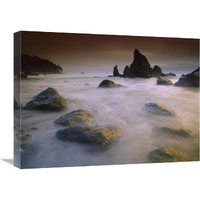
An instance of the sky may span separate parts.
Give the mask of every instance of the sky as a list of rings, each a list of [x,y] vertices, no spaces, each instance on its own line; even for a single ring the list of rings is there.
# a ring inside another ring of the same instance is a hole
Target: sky
[[[133,60],[133,53],[136,48],[144,55],[146,56],[151,66],[157,65],[161,66],[184,66],[199,67],[199,39],[168,38],[158,37],[123,36],[113,35],[101,35],[83,34],[63,33],[31,32],[23,31],[21,35],[21,52],[26,54],[38,56],[42,58],[48,59],[56,64],[58,64],[64,69],[78,69],[111,68],[111,69],[116,65],[124,68],[127,64],[129,67]]]

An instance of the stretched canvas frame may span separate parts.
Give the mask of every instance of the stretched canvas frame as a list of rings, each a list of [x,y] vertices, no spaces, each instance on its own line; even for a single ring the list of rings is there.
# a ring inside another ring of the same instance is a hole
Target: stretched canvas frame
[[[22,31],[14,34],[14,166],[21,168],[33,168],[102,165],[148,163],[191,161],[199,161],[199,47],[199,39],[170,38],[83,34],[34,32]]]

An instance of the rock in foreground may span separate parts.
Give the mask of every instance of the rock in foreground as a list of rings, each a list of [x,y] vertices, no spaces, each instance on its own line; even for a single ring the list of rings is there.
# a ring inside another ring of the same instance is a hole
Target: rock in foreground
[[[188,74],[180,77],[180,79],[173,85],[177,86],[190,87],[199,87],[199,68],[197,69],[191,73]]]
[[[149,158],[151,162],[172,162],[187,161],[191,161],[191,158],[186,154],[177,150],[173,147],[163,147],[165,148],[160,148],[150,152],[149,154]]]
[[[166,78],[160,77],[159,77],[156,84],[159,85],[173,85],[173,82],[170,80]]]
[[[56,120],[55,119],[55,123],[67,126],[80,126],[91,125],[95,120],[94,115],[90,112],[86,110],[84,110],[78,109],[80,110],[76,110],[66,114],[62,116]]]
[[[91,144],[98,144],[103,145],[103,146],[111,143],[117,140],[122,134],[121,129],[117,126],[111,125],[104,128],[100,126],[96,125],[98,126],[87,126],[83,127],[81,126],[77,126],[71,127],[57,131],[55,136],[58,138],[65,140],[80,142]]]
[[[160,115],[169,116],[174,116],[175,114],[174,112],[170,110],[161,103],[148,103],[144,105],[143,110],[149,113]]]
[[[100,83],[98,87],[101,88],[111,88],[122,87],[122,85],[118,84],[116,84],[112,81],[107,79],[105,80],[104,80]]]
[[[47,110],[52,111],[61,110],[64,108],[66,108],[66,102],[64,98],[58,94],[57,90],[53,88],[49,88],[41,92],[37,95],[29,102],[28,102],[24,108],[24,109],[31,110]]]

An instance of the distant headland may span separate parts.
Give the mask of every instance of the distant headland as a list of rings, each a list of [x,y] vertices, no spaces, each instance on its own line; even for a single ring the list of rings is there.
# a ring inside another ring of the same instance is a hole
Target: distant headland
[[[26,54],[22,54],[21,57],[21,69],[20,66],[16,66],[14,71],[14,75],[16,75],[19,77],[25,78],[29,75],[50,74],[48,73],[62,73],[63,69],[60,66],[55,64],[47,59],[41,58],[37,56],[31,56]]]

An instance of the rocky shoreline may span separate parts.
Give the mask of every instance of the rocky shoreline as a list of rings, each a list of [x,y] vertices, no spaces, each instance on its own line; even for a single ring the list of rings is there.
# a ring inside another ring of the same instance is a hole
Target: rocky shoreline
[[[78,109],[68,112],[68,101],[54,88],[49,87],[35,96],[23,107],[14,99],[14,111],[24,111],[31,112],[32,110],[46,112],[53,115],[56,112],[65,111],[67,112],[51,122],[57,125],[60,129],[55,132],[54,138],[57,140],[63,140],[63,142],[74,142],[80,145],[85,144],[98,147],[100,146],[102,150],[109,145],[112,149],[112,145],[123,137],[126,137],[126,134],[122,128],[117,124],[109,123],[105,125],[100,125],[96,119],[94,113],[86,109]],[[147,58],[136,49],[134,52],[134,59],[131,65],[124,68],[123,74],[119,73],[117,66],[114,67],[113,72],[113,77],[130,78],[146,78],[157,77],[156,85],[166,85],[166,87],[174,86],[189,87],[199,87],[199,68],[188,74],[182,75],[178,81],[174,85],[171,80],[165,77],[176,75],[173,73],[164,74],[158,64],[151,68]],[[178,122],[176,113],[161,102],[152,102],[147,100],[141,109],[141,116],[149,117],[151,119],[156,119],[154,124],[150,124],[151,131],[158,135],[165,135],[178,141],[180,137],[188,140],[194,136],[193,131],[186,127],[180,122]],[[194,159],[186,152],[183,152],[179,147],[173,146],[163,146],[148,152],[147,158],[148,162],[170,162],[189,161]],[[114,91],[123,90],[124,86],[106,78],[95,87],[99,91]],[[30,133],[27,130],[23,129],[21,130],[16,130],[15,137],[16,140],[22,140],[23,142],[22,148],[18,149],[20,154],[24,154],[29,145],[25,145],[26,141],[30,141],[32,138]],[[167,116],[170,122],[165,121]],[[162,124],[158,123],[162,120]],[[170,124],[172,120],[174,123]]]

